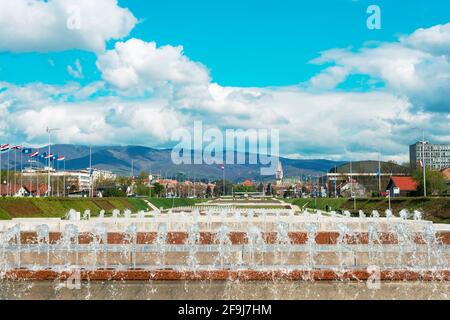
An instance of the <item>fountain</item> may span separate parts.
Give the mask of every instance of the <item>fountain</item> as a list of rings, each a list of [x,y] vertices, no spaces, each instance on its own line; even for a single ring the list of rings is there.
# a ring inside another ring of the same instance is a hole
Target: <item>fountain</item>
[[[80,218],[81,214],[75,210],[74,209],[70,209],[68,213],[67,212],[67,216],[68,220],[74,221],[78,221],[82,218]]]
[[[68,210],[67,219],[26,219],[0,222],[0,243],[1,247],[0,282],[14,279],[57,280],[68,270],[75,268],[83,275],[106,281],[150,280],[154,281],[178,279],[188,285],[195,280],[230,280],[243,282],[247,280],[270,281],[275,283],[277,279],[302,280],[367,280],[373,267],[379,268],[384,280],[396,279],[449,280],[450,228],[424,220],[422,212],[401,210],[398,218],[388,209],[383,217],[374,209],[370,215],[360,211],[357,217],[351,217],[350,211],[344,211],[342,215],[334,211],[327,213],[317,210],[315,215],[305,209],[296,214],[290,209],[249,209],[221,208],[185,208],[180,211],[174,209],[171,213],[152,212],[148,215],[143,211],[139,211],[134,218],[130,210],[125,210],[121,219],[119,209],[112,210],[112,218],[106,218],[104,210],[97,218],[84,211],[82,220],[78,211]]]
[[[317,253],[316,246],[317,226],[318,225],[314,223],[310,223],[306,225],[307,231],[307,236],[308,254],[307,265],[309,269],[310,269],[314,268],[315,264],[316,264],[315,259]]]
[[[88,209],[84,211],[83,216],[83,220],[89,220],[91,216],[91,214],[90,209],[89,211]]]
[[[112,216],[115,220],[116,219],[120,216],[120,210],[116,209],[115,208],[112,212]]]
[[[257,265],[257,253],[261,251],[261,247],[264,243],[261,232],[256,226],[252,225],[248,228],[246,236],[248,245],[246,247],[247,252],[249,255],[249,262],[250,268],[255,268]]]
[[[393,217],[393,214],[391,210],[389,209],[388,208],[385,212],[385,217],[389,219]]]
[[[218,254],[216,259],[216,263],[217,263],[222,267],[226,266],[225,265],[227,261],[227,264],[230,260],[232,252],[232,242],[229,236],[230,235],[229,228],[225,225],[221,225],[216,235],[215,241],[218,243]]]
[[[420,211],[416,210],[414,210],[414,212],[413,219],[417,221],[422,220],[422,213]]]
[[[166,251],[167,237],[167,225],[164,223],[160,223],[158,226],[157,232],[156,243],[156,248],[158,253],[157,260],[157,264],[159,267],[163,267],[165,263],[164,260],[165,255]]]
[[[408,219],[409,215],[409,211],[405,209],[402,209],[399,213],[401,219],[406,220]]]
[[[199,241],[200,237],[199,228],[198,224],[192,224],[189,228],[187,241],[186,242],[187,247],[188,245],[189,255],[188,253],[187,263],[188,267],[195,269],[198,264],[198,261],[196,257],[198,250],[197,242]]]
[[[359,210],[359,218],[362,219],[366,218],[366,216],[363,210]]]

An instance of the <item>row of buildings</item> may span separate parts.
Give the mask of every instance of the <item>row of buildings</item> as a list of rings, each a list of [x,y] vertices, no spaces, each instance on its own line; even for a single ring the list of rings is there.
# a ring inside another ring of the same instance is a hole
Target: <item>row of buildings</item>
[[[393,162],[369,161],[350,162],[332,169],[325,175],[305,180],[285,179],[282,164],[278,163],[275,179],[273,182],[257,183],[250,180],[243,181],[240,185],[244,186],[262,194],[286,197],[354,197],[387,196],[388,192],[392,196],[408,196],[416,194],[418,186],[416,180],[410,175],[424,165],[429,169],[441,171],[446,180],[450,192],[450,144],[431,144],[427,142],[418,142],[410,146],[410,166],[406,167]],[[162,179],[158,177],[157,181],[165,187],[165,194],[172,196],[191,196],[202,197],[215,194],[215,184],[199,183],[188,181],[180,182],[176,180]],[[232,195],[234,190],[229,190],[227,194]],[[223,186],[217,186],[220,190]]]
[[[402,166],[393,162],[367,161],[350,162],[330,170],[325,176],[317,176],[314,181],[284,181],[281,163],[278,164],[275,185],[272,187],[276,195],[299,197],[311,196],[320,197],[368,197],[373,195],[386,196],[389,192],[390,196],[404,196],[415,195],[418,187],[417,182],[411,175],[425,166],[428,170],[440,171],[447,183],[449,195],[450,193],[450,144],[432,144],[423,140],[409,146],[410,154],[410,163],[408,167]]]
[[[32,196],[36,197],[45,196],[70,196],[95,195],[95,186],[97,182],[103,179],[108,180],[112,180],[116,179],[116,175],[110,171],[96,169],[76,170],[57,170],[53,168],[43,167],[45,168],[25,168],[19,173],[14,172],[15,178],[11,177],[6,181],[2,181],[0,185],[0,196]]]
[[[417,188],[416,182],[410,175],[420,166],[442,171],[448,182],[450,189],[450,145],[442,144],[432,144],[423,141],[410,145],[410,168],[396,164],[392,162],[368,161],[350,162],[334,168],[324,175],[305,180],[285,179],[281,162],[278,163],[275,181],[263,183],[255,183],[249,180],[243,181],[241,185],[267,195],[290,197],[353,197],[366,197],[376,194],[382,196],[389,190],[391,195],[412,195]],[[20,177],[0,182],[0,196],[78,196],[83,195],[98,196],[96,186],[98,181],[104,180],[113,181],[118,177],[110,171],[94,169],[78,170],[57,170],[45,166],[44,168],[26,168],[20,172]],[[146,184],[152,188],[156,182],[164,188],[163,196],[170,197],[208,197],[223,193],[225,186],[210,183],[185,180],[164,179],[157,175],[149,175]],[[132,185],[127,187],[127,195],[132,196],[134,192],[134,182],[132,178]],[[225,193],[229,195],[233,194],[233,186],[226,188]]]

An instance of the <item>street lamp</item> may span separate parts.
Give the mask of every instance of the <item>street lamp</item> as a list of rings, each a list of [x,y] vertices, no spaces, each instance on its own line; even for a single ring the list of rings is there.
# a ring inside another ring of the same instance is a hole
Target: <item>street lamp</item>
[[[51,186],[50,179],[50,166],[51,156],[50,158],[51,152],[51,132],[61,130],[58,128],[51,128],[47,127],[46,130],[46,131],[48,135],[48,167],[47,188],[47,194],[49,197],[50,193]]]
[[[422,171],[423,177],[424,197],[428,196],[427,195],[426,182],[426,170],[425,151],[425,129],[422,127],[414,127],[410,129],[422,130],[422,142],[421,140],[422,148],[421,156],[422,162]],[[416,163],[417,161],[417,153],[416,155]]]

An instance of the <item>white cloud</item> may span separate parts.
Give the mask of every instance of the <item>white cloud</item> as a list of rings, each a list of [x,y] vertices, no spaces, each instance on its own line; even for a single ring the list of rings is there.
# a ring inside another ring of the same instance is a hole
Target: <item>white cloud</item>
[[[340,83],[345,80],[349,73],[349,71],[347,68],[338,66],[333,66],[327,68],[323,71],[317,75],[311,78],[309,84],[312,88],[319,89],[332,89],[336,87]]]
[[[405,159],[407,152],[407,145],[419,136],[414,127],[426,124],[435,119],[432,114],[412,114],[409,102],[387,93],[311,93],[295,87],[285,88],[233,88],[211,85],[211,99],[190,109],[174,105],[170,98],[146,98],[135,101],[126,97],[104,97],[90,101],[81,94],[86,88],[75,84],[60,87],[38,84],[23,86],[0,84],[8,89],[0,94],[0,111],[9,115],[6,127],[2,128],[3,139],[19,139],[33,143],[46,141],[45,126],[56,126],[64,129],[55,133],[55,141],[67,143],[116,144],[170,145],[170,134],[175,128],[184,127],[191,130],[194,120],[202,120],[205,126],[217,126],[222,129],[231,128],[271,128],[280,130],[281,140],[281,153],[294,154],[300,150],[302,155],[309,158],[316,157],[365,159],[369,157],[376,158],[379,151],[388,159],[393,157]],[[87,90],[90,94],[103,88],[100,83]],[[439,133],[445,128],[443,123],[439,129],[435,124],[429,131]],[[72,96],[79,96],[79,102],[68,102]]]
[[[85,88],[76,84],[72,84],[60,87],[51,85],[35,84],[20,86],[4,83],[0,83],[0,88],[8,88],[0,93],[0,114],[7,114],[8,120],[4,127],[0,129],[2,140],[15,141],[26,141],[30,143],[45,142],[45,127],[60,127],[63,130],[55,132],[55,141],[65,143],[108,144],[115,143],[153,145],[168,141],[171,131],[183,124],[183,116],[173,112],[166,101],[154,99],[139,101],[133,101],[112,97],[104,97],[91,101],[81,98],[76,102],[69,102],[69,98],[75,96],[81,97]],[[91,88],[92,90],[101,89],[100,85]]]
[[[158,48],[155,42],[147,42],[137,39],[131,39],[125,42],[120,42],[116,43],[115,48],[104,53],[98,56],[97,66],[102,73],[103,79],[121,90],[133,90],[134,93],[138,92],[161,90],[165,91],[183,87],[203,87],[207,86],[210,80],[208,70],[200,63],[192,61],[183,54],[183,47],[179,46],[175,47],[170,45],[164,46]]]
[[[138,21],[129,10],[118,6],[117,0],[52,0],[48,1],[38,0],[17,0],[11,1],[1,0],[0,5],[0,51],[21,52],[44,52],[61,51],[73,49],[78,49],[97,52],[103,51],[105,47],[105,42],[112,39],[120,39],[128,35]]]
[[[436,49],[426,50],[403,42],[384,43],[354,51],[350,49],[335,49],[324,52],[314,63],[334,63],[309,81],[306,86],[254,88],[226,87],[212,82],[207,67],[184,56],[182,47],[167,46],[159,47],[153,42],[132,39],[124,42],[118,42],[113,49],[98,54],[97,65],[104,80],[83,87],[76,83],[59,86],[36,84],[20,86],[0,82],[0,116],[7,115],[9,121],[0,129],[0,134],[4,139],[20,137],[29,142],[45,141],[44,127],[54,125],[65,129],[56,133],[56,141],[75,143],[169,145],[172,130],[179,127],[191,129],[194,120],[202,120],[205,126],[217,126],[222,129],[231,128],[280,129],[282,153],[308,157],[342,159],[377,159],[380,152],[383,160],[407,160],[409,144],[420,138],[419,128],[426,129],[429,140],[440,141],[449,140],[448,117],[442,116],[442,111],[448,112],[448,95],[444,94],[448,84],[450,72],[447,56],[435,54]],[[368,74],[372,79],[380,79],[386,83],[386,88],[368,92],[336,91],[331,89],[354,73]]]
[[[421,28],[412,33],[411,35],[402,37],[400,40],[405,45],[425,51],[430,52],[437,54],[450,54],[450,23],[442,25],[437,25],[427,29]]]
[[[444,112],[448,112],[450,105],[450,97],[447,92],[450,85],[450,23],[443,26],[438,26],[427,29],[420,29],[409,36],[402,37],[399,42],[389,43],[382,43],[374,47],[365,47],[357,51],[349,49],[335,49],[323,52],[320,57],[311,61],[318,64],[331,63],[335,65],[325,69],[309,81],[315,87],[330,89],[343,82],[350,74],[365,74],[375,79],[379,79],[385,82],[388,90],[397,95],[408,97],[416,109]]]

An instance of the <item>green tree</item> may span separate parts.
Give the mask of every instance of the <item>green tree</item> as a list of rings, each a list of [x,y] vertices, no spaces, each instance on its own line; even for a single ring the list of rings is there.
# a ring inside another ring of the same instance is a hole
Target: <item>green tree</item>
[[[210,186],[209,184],[206,189],[206,197],[209,198],[213,196],[213,191],[211,187]]]
[[[214,190],[215,196],[220,196],[224,194],[223,189],[223,180],[218,180],[214,182],[216,186]],[[228,195],[232,195],[233,185],[230,181],[226,180],[225,181],[225,194]]]
[[[234,192],[255,192],[256,190],[257,189],[253,186],[249,186],[237,185],[234,188]]]
[[[131,179],[130,177],[122,176],[118,176],[116,179],[116,184],[119,185],[131,185]]]
[[[258,185],[256,190],[259,192],[263,192],[264,190],[264,184],[263,183],[259,183],[259,185]]]
[[[161,183],[155,182],[157,183],[153,184],[153,188],[152,195],[156,195],[157,197],[161,197],[160,196],[164,189],[163,185],[159,184]]]
[[[428,195],[436,195],[445,194],[447,190],[447,186],[446,181],[443,175],[440,171],[431,169],[432,168],[426,168],[426,187]],[[418,185],[418,195],[423,195],[424,193],[423,174],[422,170],[418,170],[414,177]]]
[[[150,189],[147,185],[143,184],[137,184],[135,188],[135,191],[137,195],[142,196],[149,196],[150,194]]]
[[[142,171],[141,171],[139,175],[136,180],[137,180],[138,183],[144,184],[146,180],[147,180],[149,176],[149,172],[144,170]]]
[[[111,188],[106,188],[103,193],[103,196],[106,197],[124,197],[126,196],[126,192],[122,188],[110,187]]]

